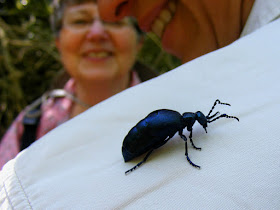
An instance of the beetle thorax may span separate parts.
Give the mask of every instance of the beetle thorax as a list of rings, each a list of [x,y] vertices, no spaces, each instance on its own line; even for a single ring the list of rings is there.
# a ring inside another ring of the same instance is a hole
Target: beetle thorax
[[[191,131],[193,126],[195,122],[197,117],[196,114],[196,113],[189,112],[185,112],[185,114],[184,112],[182,116],[183,118],[184,124],[188,131]]]

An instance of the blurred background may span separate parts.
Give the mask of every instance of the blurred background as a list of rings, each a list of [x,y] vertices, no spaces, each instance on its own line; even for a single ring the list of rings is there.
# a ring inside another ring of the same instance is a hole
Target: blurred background
[[[54,39],[49,22],[49,16],[51,12],[50,4],[51,0],[0,0],[0,139],[13,120],[24,107],[42,95],[46,91],[51,88],[56,78],[63,72],[58,53],[53,40]],[[161,74],[175,68],[181,64],[178,59],[163,51],[159,40],[154,34],[150,33],[145,35],[145,40],[143,48],[138,57],[139,61],[155,70]]]

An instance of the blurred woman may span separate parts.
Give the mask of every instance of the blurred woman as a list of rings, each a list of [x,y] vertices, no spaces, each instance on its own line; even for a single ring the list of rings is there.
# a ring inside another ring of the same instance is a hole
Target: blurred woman
[[[70,77],[63,90],[55,90],[45,94],[22,112],[18,116],[2,139],[0,146],[0,169],[9,160],[15,157],[19,151],[26,148],[36,139],[41,137],[57,126],[81,113],[90,107],[129,87],[140,83],[140,79],[137,73],[133,69],[136,59],[137,53],[141,46],[141,38],[132,20],[128,18],[115,22],[105,22],[100,18],[96,1],[90,0],[59,0],[53,2],[54,13],[51,20],[56,36],[56,45],[60,53],[63,66]]]

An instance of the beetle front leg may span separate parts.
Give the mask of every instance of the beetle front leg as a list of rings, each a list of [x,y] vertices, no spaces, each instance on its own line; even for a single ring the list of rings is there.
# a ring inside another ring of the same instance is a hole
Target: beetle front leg
[[[192,139],[192,129],[190,132],[190,136],[189,136],[191,144],[192,144],[193,148],[195,148],[197,150],[201,150],[201,148],[195,146]]]
[[[186,136],[182,134],[182,131],[179,131],[179,134],[181,138],[185,141],[185,155],[189,163],[193,166],[197,168],[199,168],[201,167],[193,163],[190,159],[188,155],[188,151],[187,140]],[[193,147],[197,149],[202,149],[200,148],[195,147],[195,146],[191,140],[191,142]],[[191,138],[191,135],[190,136]]]
[[[200,169],[200,166],[197,165],[192,162],[188,156],[188,153],[187,142],[185,142],[185,155],[188,161],[192,166]]]
[[[191,144],[192,144],[193,148],[195,148],[197,150],[201,150],[201,148],[195,146],[192,140],[192,129],[190,132],[190,136],[189,136]],[[187,137],[184,135],[183,135],[182,131],[179,131],[179,134],[182,139],[186,142],[187,142]]]

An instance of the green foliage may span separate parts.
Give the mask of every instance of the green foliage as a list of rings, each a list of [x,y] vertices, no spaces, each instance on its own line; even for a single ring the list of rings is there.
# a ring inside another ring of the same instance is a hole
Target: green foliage
[[[138,56],[138,60],[156,70],[161,74],[175,68],[181,64],[180,60],[177,58],[169,54],[162,49],[161,44],[159,39],[156,35],[152,33],[147,33],[145,39],[144,44],[142,49]]]
[[[53,80],[58,74],[62,68],[59,59],[59,55],[55,47],[52,33],[49,23],[49,15],[50,13],[49,0],[0,0],[0,120],[1,124],[0,129],[0,138],[13,120],[23,108],[37,98],[50,87]],[[174,68],[180,64],[179,60],[163,51],[156,36],[152,34],[148,34],[145,39],[144,45],[142,50],[139,54],[139,60],[145,64],[162,73]]]
[[[53,78],[61,68],[59,61],[59,57],[54,45],[52,35],[49,24],[49,9],[45,1],[31,1],[25,7],[19,1],[7,0],[5,1],[1,0],[0,7],[0,83],[0,138],[4,132],[19,112],[28,104],[47,90]]]

